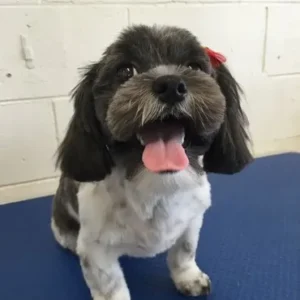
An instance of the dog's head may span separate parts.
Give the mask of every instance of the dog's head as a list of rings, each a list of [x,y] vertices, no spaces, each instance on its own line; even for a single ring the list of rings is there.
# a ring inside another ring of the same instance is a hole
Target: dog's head
[[[248,137],[245,129],[247,125],[246,119],[240,105],[239,90],[238,85],[224,64],[214,69],[204,49],[189,31],[175,27],[158,27],[134,26],[124,31],[117,40],[105,52],[101,61],[89,66],[81,81],[75,89],[73,95],[75,102],[74,107],[75,111],[64,140],[59,149],[58,162],[64,174],[78,181],[99,181],[109,174],[114,166],[123,167],[129,177],[141,168],[160,173],[180,171],[189,165],[199,171],[198,157],[204,154],[203,161],[205,171],[231,174],[239,171],[253,159],[247,147]]]

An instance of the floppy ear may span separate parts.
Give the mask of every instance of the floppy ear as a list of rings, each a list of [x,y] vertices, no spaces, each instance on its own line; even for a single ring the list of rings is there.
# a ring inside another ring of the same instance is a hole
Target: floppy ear
[[[204,168],[207,172],[227,174],[233,174],[240,171],[249,163],[253,160],[253,158],[248,147],[248,143],[250,140],[246,130],[248,125],[247,118],[241,107],[240,100],[240,94],[241,90],[238,84],[224,64],[220,64],[215,71],[216,80],[219,85],[226,100],[226,108],[225,119],[210,148],[204,156],[203,162],[204,164]]]
[[[106,144],[106,138],[103,133],[100,122],[97,119],[95,113],[94,99],[92,90],[94,81],[98,73],[99,65],[95,64],[88,68],[81,81],[75,88],[72,95],[74,99],[74,114],[71,120],[65,137],[58,150],[58,155],[57,164],[65,176],[81,182],[87,182],[103,180],[111,171],[113,163]]]

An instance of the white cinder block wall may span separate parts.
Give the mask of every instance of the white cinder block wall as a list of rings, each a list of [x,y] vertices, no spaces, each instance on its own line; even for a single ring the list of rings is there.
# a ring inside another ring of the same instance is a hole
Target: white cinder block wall
[[[56,187],[58,173],[54,169],[54,154],[59,142],[63,136],[72,111],[68,94],[78,80],[78,68],[100,57],[103,50],[116,36],[120,30],[129,24],[140,23],[152,24],[157,23],[183,26],[193,31],[204,44],[227,55],[229,65],[246,92],[247,99],[246,108],[250,117],[252,134],[256,153],[260,154],[296,150],[300,149],[300,1],[286,0],[235,0],[184,0],[94,0],[0,0],[0,203],[14,201],[53,193]]]

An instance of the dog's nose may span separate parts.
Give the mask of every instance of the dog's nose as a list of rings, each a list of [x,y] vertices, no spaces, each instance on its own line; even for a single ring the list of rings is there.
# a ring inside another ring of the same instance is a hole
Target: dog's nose
[[[171,104],[175,104],[184,100],[187,92],[187,88],[185,83],[180,77],[173,75],[166,75],[164,76],[159,77],[154,81],[153,85],[153,89],[154,93],[158,96],[159,100],[165,103]]]

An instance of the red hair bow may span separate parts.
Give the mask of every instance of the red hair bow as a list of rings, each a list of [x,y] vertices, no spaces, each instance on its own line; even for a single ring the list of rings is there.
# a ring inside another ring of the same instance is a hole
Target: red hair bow
[[[214,69],[215,68],[219,67],[222,64],[226,62],[226,57],[224,56],[220,53],[216,52],[211,49],[207,47],[204,48],[204,49],[208,56],[209,56],[211,63]]]

